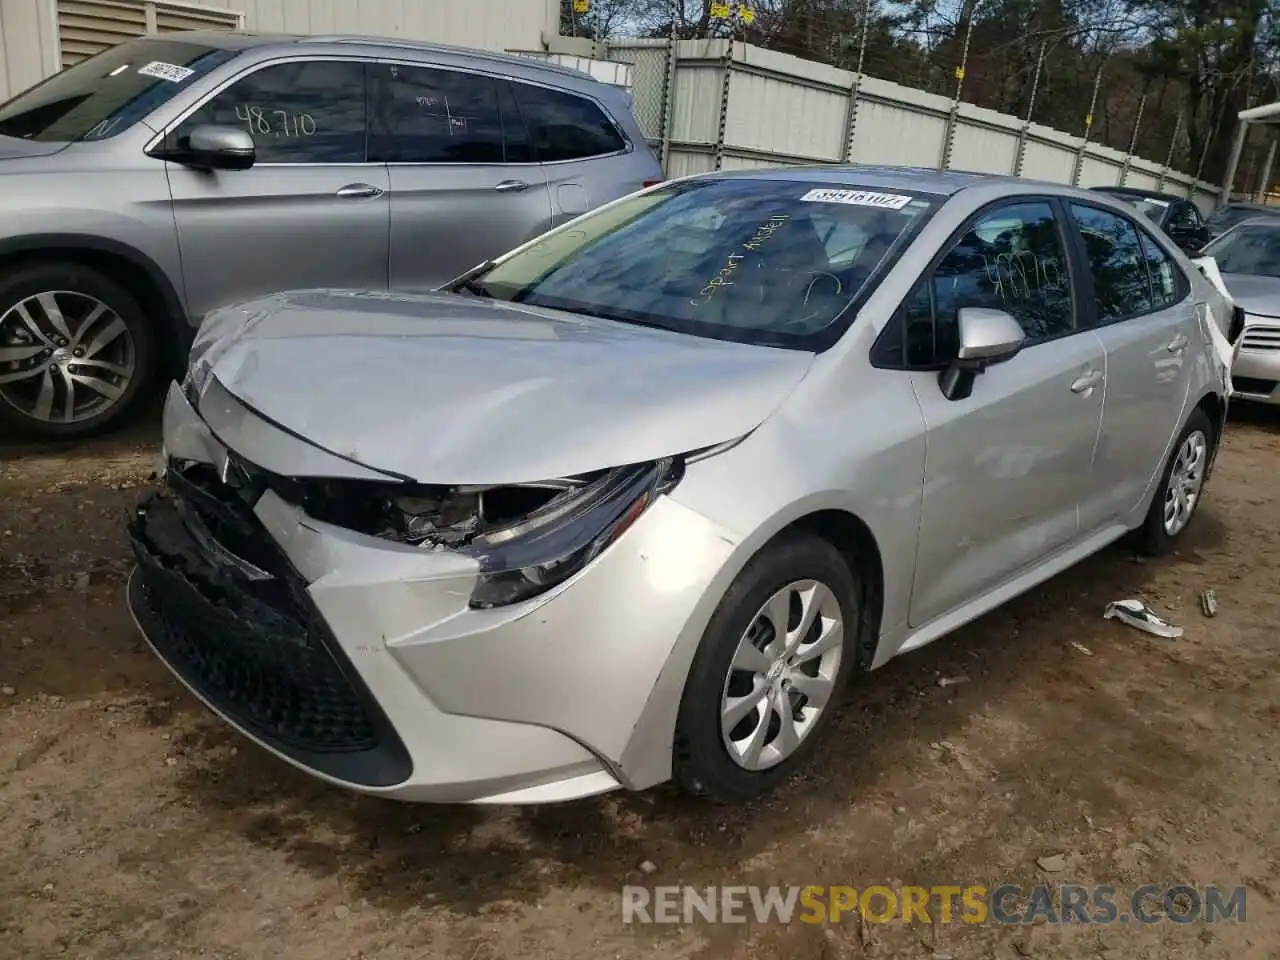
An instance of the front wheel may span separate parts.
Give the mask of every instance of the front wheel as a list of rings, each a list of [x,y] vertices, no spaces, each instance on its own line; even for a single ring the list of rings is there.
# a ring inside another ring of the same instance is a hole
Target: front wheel
[[[1159,487],[1149,509],[1142,531],[1144,552],[1155,555],[1168,550],[1187,528],[1201,502],[1214,440],[1214,428],[1204,410],[1196,409],[1189,418],[1172,450]]]
[[[126,411],[154,370],[154,337],[151,325],[133,295],[97,271],[74,264],[30,264],[0,276],[0,432],[14,431],[39,440],[89,435],[112,423]]]
[[[808,535],[791,537],[769,547],[751,561],[733,583],[710,622],[686,680],[676,730],[674,775],[687,792],[725,802],[743,801],[766,792],[807,763],[827,727],[854,660],[859,618],[857,582],[840,553],[828,542]]]

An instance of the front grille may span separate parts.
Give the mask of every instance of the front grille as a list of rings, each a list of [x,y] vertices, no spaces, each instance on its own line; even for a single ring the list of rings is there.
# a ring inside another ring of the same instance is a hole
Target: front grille
[[[1232,387],[1235,392],[1269,396],[1277,386],[1277,380],[1259,378],[1243,377],[1232,375]]]
[[[176,673],[218,711],[256,737],[305,766],[345,781],[381,787],[403,781],[412,770],[406,750],[323,622],[302,581],[245,504],[219,490],[217,480],[198,473],[175,478],[169,495],[152,497],[140,507],[129,528],[139,568],[131,586],[131,603],[151,645]]]
[[[1251,325],[1245,329],[1241,346],[1244,349],[1270,352],[1271,351],[1280,351],[1280,326],[1266,325]]]

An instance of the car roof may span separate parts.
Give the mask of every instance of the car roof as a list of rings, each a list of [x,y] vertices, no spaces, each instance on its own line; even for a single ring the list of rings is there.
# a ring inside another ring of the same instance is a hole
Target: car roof
[[[589,73],[536,58],[443,44],[380,37],[341,34],[327,35],[300,35],[236,31],[201,30],[169,33],[139,39],[190,42],[220,49],[238,51],[275,49],[281,52],[297,52],[299,47],[305,47],[308,52],[386,54],[389,50],[421,55],[424,59],[435,56],[474,61],[521,71],[568,77],[581,81],[600,82]]]
[[[1157,199],[1170,202],[1187,200],[1187,198],[1165,192],[1140,188],[1123,186],[1093,186],[1090,190],[1109,193],[1120,196],[1131,196]]]
[[[1000,174],[940,170],[932,168],[868,164],[812,164],[711,172],[694,175],[700,179],[737,179],[782,180],[804,183],[818,183],[826,186],[841,185],[861,189],[867,188],[914,191],[948,198],[969,188],[1007,184],[1018,193],[1027,193],[1029,188],[1040,188],[1059,196],[1089,197],[1090,191],[1065,184]]]

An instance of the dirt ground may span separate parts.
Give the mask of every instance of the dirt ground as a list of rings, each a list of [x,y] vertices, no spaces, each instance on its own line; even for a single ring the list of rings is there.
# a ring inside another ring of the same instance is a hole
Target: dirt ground
[[[765,802],[739,809],[710,808],[663,789],[544,808],[409,807],[352,796],[316,783],[244,741],[203,710],[146,650],[121,600],[129,563],[121,527],[157,456],[155,412],[110,439],[64,449],[0,448],[0,957],[363,960],[647,957],[836,960],[866,956],[921,958],[1097,957],[1150,960],[1280,957],[1280,780],[1275,733],[1279,717],[1280,415],[1240,410],[1190,540],[1177,557],[1141,563],[1117,546],[967,628],[858,682],[819,767]],[[1123,925],[710,925],[627,927],[620,921],[623,884],[1024,884],[1044,882],[1111,883],[1124,890],[1146,883],[1246,886],[1244,923]],[[1140,595],[1187,630],[1183,640],[1160,640],[1099,617],[1107,600]],[[1196,597],[1213,587],[1221,605],[1216,619],[1201,615]],[[1047,876],[1035,861],[1062,854],[1066,869]],[[960,675],[970,682],[940,687],[936,680]]]

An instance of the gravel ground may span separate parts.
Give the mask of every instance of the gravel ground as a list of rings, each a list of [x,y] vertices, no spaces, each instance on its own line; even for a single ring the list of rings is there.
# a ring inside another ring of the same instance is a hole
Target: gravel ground
[[[225,728],[182,691],[140,642],[121,598],[129,563],[122,520],[145,486],[156,455],[154,410],[112,438],[69,448],[0,448],[0,957],[364,960],[647,957],[815,960],[870,956],[920,958],[1094,957],[1155,960],[1280,957],[1280,795],[1275,732],[1280,706],[1275,624],[1278,618],[1280,417],[1246,409],[1234,416],[1212,488],[1179,556],[1141,563],[1117,546],[953,635],[856,683],[819,767],[765,802],[736,809],[709,808],[663,789],[544,808],[409,807],[347,795],[300,775]],[[1111,883],[1124,890],[1144,883],[1246,886],[1247,914],[1243,923],[1122,925],[733,925],[623,926],[619,906],[623,884],[1030,884]],[[1099,617],[1107,600],[1139,595],[1187,630],[1180,641],[1160,640]],[[1221,612],[1206,619],[1196,603],[1202,588],[1215,589]],[[936,680],[960,675],[969,682],[941,687]]]

